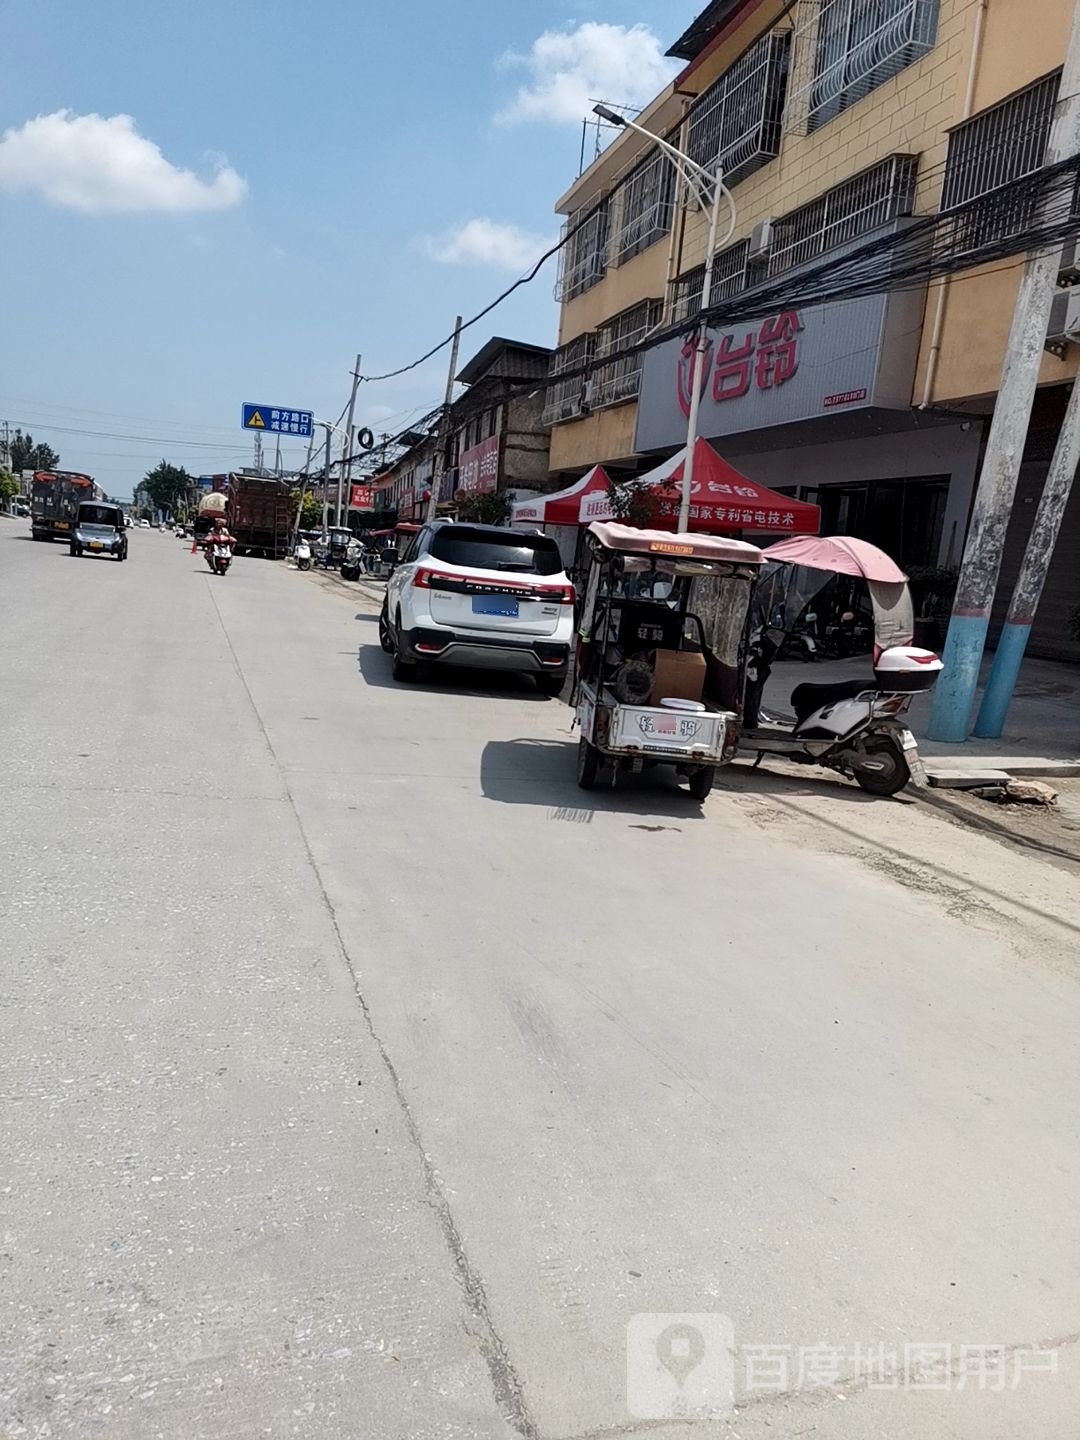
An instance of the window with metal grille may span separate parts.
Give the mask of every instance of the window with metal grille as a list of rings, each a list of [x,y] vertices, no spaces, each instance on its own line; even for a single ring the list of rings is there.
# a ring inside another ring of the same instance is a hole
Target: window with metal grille
[[[543,425],[550,425],[582,414],[586,375],[577,374],[560,381],[558,377],[561,372],[587,365],[593,356],[594,335],[590,332],[578,337],[558,349],[552,357],[550,381],[546,391],[542,420]]]
[[[736,295],[749,285],[748,255],[749,240],[743,240],[717,253],[714,262],[711,303]],[[701,307],[705,267],[701,265],[679,277],[672,283],[672,322],[676,323],[698,313]]]
[[[566,301],[584,292],[600,281],[606,273],[608,237],[608,203],[606,199],[582,209],[569,218],[564,227],[564,234],[570,234],[569,239],[560,252],[560,269],[556,292],[556,300]]]
[[[795,33],[795,71],[790,92],[788,129],[797,128],[811,132],[844,111],[933,49],[937,35],[939,0],[802,0]]]
[[[719,155],[725,181],[730,188],[779,154],[791,32],[779,31],[766,35],[741,56],[734,65],[699,97],[691,110],[688,144],[689,155],[700,164],[712,168]]]
[[[605,358],[639,342],[659,323],[662,313],[662,301],[646,300],[617,316],[596,331],[596,354],[597,366],[589,391],[590,409],[620,403],[637,395],[640,387],[643,352],[619,357],[604,364]]]
[[[1032,222],[1037,201],[1033,189],[1007,197],[998,193],[1001,187],[1039,170],[1043,166],[1060,82],[1060,70],[956,127],[950,132],[941,208],[943,212],[985,196],[985,200],[957,219],[953,244],[963,250],[1024,231]]]
[[[770,277],[807,262],[912,211],[914,205],[918,157],[909,155],[893,155],[828,191],[813,201],[774,222],[772,247],[769,256],[767,273]]]
[[[637,165],[629,174],[619,193],[620,207],[617,233],[613,238],[612,253],[614,263],[622,263],[643,251],[671,230],[674,209],[675,173],[671,160],[662,152],[657,152]]]

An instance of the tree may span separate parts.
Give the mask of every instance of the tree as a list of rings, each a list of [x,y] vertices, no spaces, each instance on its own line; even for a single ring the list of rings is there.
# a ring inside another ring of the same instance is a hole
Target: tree
[[[191,478],[184,468],[171,465],[163,459],[158,466],[147,473],[144,479],[146,490],[157,509],[172,513],[186,502],[188,487],[191,483]]]
[[[0,471],[0,504],[7,505],[20,493],[20,482],[10,473]]]
[[[35,444],[31,435],[17,429],[10,443],[11,470],[17,474],[24,470],[53,470],[60,464],[60,455],[44,442]]]
[[[510,513],[510,498],[504,491],[492,494],[469,494],[462,496],[456,501],[459,520],[481,524],[502,525],[508,520]]]
[[[306,490],[300,503],[300,518],[299,529],[306,530],[321,528],[322,520],[322,504],[315,494]],[[295,505],[300,501],[300,490],[292,490],[293,512],[295,517]]]

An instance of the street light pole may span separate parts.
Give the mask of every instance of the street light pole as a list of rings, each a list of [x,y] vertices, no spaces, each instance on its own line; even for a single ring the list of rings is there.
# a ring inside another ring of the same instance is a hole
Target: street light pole
[[[707,363],[708,337],[707,325],[704,320],[700,326],[691,365],[690,392],[686,452],[684,460],[678,522],[678,530],[688,530],[696,444],[698,436],[700,399],[706,377],[705,368]],[[707,314],[711,296],[720,200],[723,192],[718,173],[711,210],[701,301],[702,310]]]
[[[673,145],[603,104],[596,104],[593,112],[616,127],[633,129],[644,135],[668,156],[687,185],[701,211],[708,209],[710,214],[701,301],[702,311],[707,313],[711,299],[716,250],[729,241],[735,229],[737,214],[733,197],[723,182],[722,155],[718,152],[713,172]],[[696,443],[698,438],[700,403],[708,345],[707,323],[704,319],[698,331],[691,366],[691,388],[685,453],[677,528],[683,532],[688,528]],[[726,195],[731,213],[729,226],[722,242],[717,240],[720,201]]]

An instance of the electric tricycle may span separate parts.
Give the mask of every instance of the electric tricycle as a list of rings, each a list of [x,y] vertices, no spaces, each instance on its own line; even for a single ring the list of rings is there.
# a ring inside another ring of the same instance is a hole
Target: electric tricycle
[[[576,781],[582,789],[592,789],[605,770],[612,785],[619,771],[637,772],[654,765],[670,765],[689,781],[691,796],[702,802],[712,788],[716,767],[733,759],[738,745],[742,693],[745,679],[747,621],[755,578],[764,558],[756,546],[727,538],[639,529],[616,523],[594,522],[583,537],[587,560],[584,596],[578,623],[576,676],[573,700],[580,732]]]

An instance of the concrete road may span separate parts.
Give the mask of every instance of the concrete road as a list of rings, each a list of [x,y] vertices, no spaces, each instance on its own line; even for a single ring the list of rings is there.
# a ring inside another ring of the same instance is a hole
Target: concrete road
[[[3,1005],[0,1009],[0,1435],[7,1437],[511,1437],[906,1437],[977,1440],[1080,1434],[1077,969],[1080,903],[1046,855],[1014,853],[912,800],[874,801],[836,780],[730,769],[702,810],[663,772],[587,797],[574,787],[570,712],[521,681],[471,676],[397,687],[377,645],[373,606],[357,588],[248,559],[217,579],[172,536],[135,532],[124,566],[28,542],[21,523],[0,522]]]

